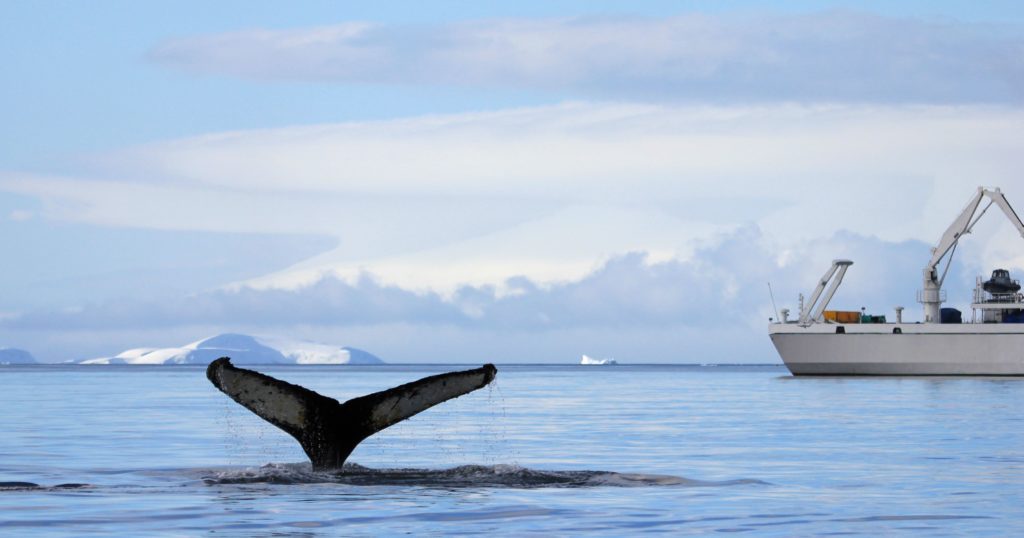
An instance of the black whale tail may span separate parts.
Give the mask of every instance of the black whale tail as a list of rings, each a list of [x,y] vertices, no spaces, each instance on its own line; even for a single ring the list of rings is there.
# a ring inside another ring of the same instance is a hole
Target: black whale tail
[[[379,392],[352,399],[343,403],[310,390],[254,371],[235,367],[226,356],[212,362],[207,369],[207,378],[222,392],[257,415],[291,435],[298,441],[316,470],[341,468],[345,461],[358,444],[371,435],[433,406],[486,386],[494,379],[497,370],[491,363],[476,369],[435,375]]]

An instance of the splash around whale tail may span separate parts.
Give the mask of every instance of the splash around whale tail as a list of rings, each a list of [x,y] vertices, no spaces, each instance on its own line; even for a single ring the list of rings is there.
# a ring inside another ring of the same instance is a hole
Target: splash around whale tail
[[[497,369],[490,363],[480,368],[431,376],[386,390],[352,399],[343,403],[310,390],[254,371],[235,367],[226,356],[212,362],[207,369],[207,377],[217,388],[241,405],[289,434],[299,442],[316,470],[339,469],[358,444],[371,435],[433,406],[486,386],[494,379]]]

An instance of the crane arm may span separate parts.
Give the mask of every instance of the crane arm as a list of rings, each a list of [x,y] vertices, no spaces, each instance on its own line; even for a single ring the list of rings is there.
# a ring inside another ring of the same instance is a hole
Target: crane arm
[[[847,270],[852,263],[847,260],[834,261],[834,267],[839,267],[832,282],[819,304],[812,315],[815,321],[822,322],[823,318],[824,312],[842,281]]]
[[[973,217],[982,199],[988,191],[980,187],[956,220],[949,226],[936,246],[932,248],[932,256],[925,268],[925,273],[933,281],[937,281],[936,268],[945,255],[955,246],[962,235],[969,232]]]
[[[833,261],[828,271],[823,275],[811,296],[810,301],[806,303],[800,315],[799,323],[805,327],[816,321],[822,321],[824,311],[835,293],[852,261],[838,259]],[[832,283],[827,292],[824,290],[831,280]],[[821,297],[824,291],[826,296]],[[823,299],[820,303],[819,298]]]
[[[1016,228],[1019,234],[1024,238],[1024,223],[1006,199],[1004,195],[998,187],[993,191],[985,191],[995,204],[999,206],[1007,217]]]
[[[1009,203],[999,188],[991,190],[979,187],[977,192],[972,198],[959,216],[950,226],[943,235],[938,244],[932,250],[932,256],[925,268],[925,274],[930,276],[931,280],[937,281],[936,268],[940,262],[957,244],[960,238],[965,234],[970,233],[974,225],[982,216],[974,217],[983,198],[987,197],[1000,208],[1015,227],[1020,235],[1024,238],[1024,223]],[[982,210],[982,215],[988,210],[988,206]]]
[[[812,293],[809,301],[805,306],[800,315],[799,323],[803,324],[807,323],[812,319],[811,313],[819,298],[838,268],[838,265],[834,260],[833,263],[819,281],[815,289]]]

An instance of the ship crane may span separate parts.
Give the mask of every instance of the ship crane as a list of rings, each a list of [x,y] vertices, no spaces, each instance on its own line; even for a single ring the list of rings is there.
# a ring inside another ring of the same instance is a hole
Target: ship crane
[[[798,322],[802,327],[806,327],[815,322],[824,322],[824,312],[842,281],[847,270],[854,262],[843,259],[835,259],[830,268],[819,281],[808,302],[804,304],[801,295],[801,303],[800,316]],[[826,286],[829,286],[826,293]]]
[[[991,189],[980,187],[960,215],[945,232],[937,245],[931,249],[932,256],[923,271],[923,289],[918,292],[918,301],[923,305],[925,323],[941,323],[940,308],[945,299],[942,286],[960,238],[971,232],[973,227],[993,204],[998,205],[1020,234],[1024,238],[1024,224],[1007,200],[999,188]],[[940,278],[937,268],[945,257],[946,263]],[[978,212],[979,207],[986,196],[990,201]]]
[[[795,375],[985,375],[1024,376],[1024,297],[1020,283],[1010,277],[1008,269],[995,269],[988,281],[977,278],[970,322],[964,322],[958,312],[945,312],[947,319],[942,319],[943,283],[960,239],[996,204],[1024,238],[1024,224],[999,189],[980,187],[931,252],[923,274],[924,287],[917,298],[924,304],[926,319],[924,323],[906,322],[902,319],[902,307],[896,306],[896,323],[886,323],[884,316],[867,315],[866,311],[826,311],[852,261],[844,259],[834,260],[809,297],[799,296],[799,320],[789,321],[785,309],[779,322],[769,324],[769,336],[785,365]]]

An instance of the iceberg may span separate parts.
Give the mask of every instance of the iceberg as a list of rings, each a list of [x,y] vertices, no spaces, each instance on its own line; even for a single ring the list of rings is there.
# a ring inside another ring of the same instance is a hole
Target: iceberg
[[[590,357],[584,354],[581,359],[580,364],[583,365],[614,365],[618,364],[616,360],[612,358],[604,359],[598,359]]]
[[[0,348],[0,365],[36,364],[37,362],[29,352],[24,350],[13,348]]]
[[[136,348],[127,350],[112,357],[103,357],[85,360],[80,364],[170,365],[174,364],[205,365],[221,357],[230,357],[236,364],[384,364],[382,360],[368,352],[358,349],[299,341],[269,338],[265,339],[243,334],[226,333],[203,339],[181,347],[159,348]]]
[[[301,364],[384,364],[383,360],[368,352],[350,347],[341,347],[325,344],[294,340],[265,338],[260,341],[280,351],[287,359],[288,363]]]

